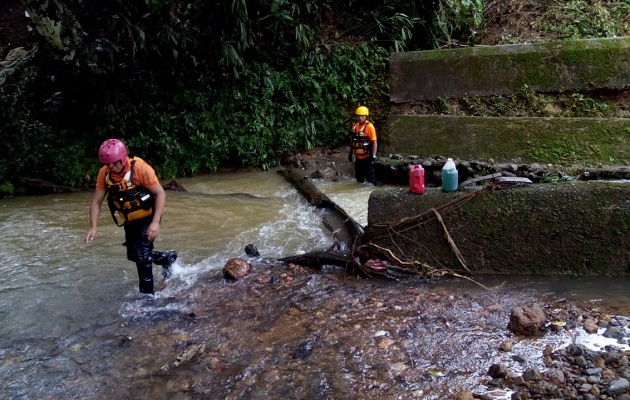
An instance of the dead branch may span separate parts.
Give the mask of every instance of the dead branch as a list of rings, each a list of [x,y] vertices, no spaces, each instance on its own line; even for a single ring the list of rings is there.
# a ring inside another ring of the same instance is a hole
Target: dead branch
[[[462,255],[457,246],[451,237],[447,228],[440,214],[436,209],[432,209],[436,216],[436,217],[443,227],[444,233],[453,252],[458,260],[466,271],[471,272],[468,268],[465,263]]]

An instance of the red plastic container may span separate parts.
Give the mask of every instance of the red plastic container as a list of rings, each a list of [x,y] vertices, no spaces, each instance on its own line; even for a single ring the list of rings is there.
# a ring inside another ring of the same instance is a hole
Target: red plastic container
[[[409,176],[409,187],[411,192],[419,194],[424,194],[424,186],[425,179],[423,166],[419,165],[412,165],[410,169]]]

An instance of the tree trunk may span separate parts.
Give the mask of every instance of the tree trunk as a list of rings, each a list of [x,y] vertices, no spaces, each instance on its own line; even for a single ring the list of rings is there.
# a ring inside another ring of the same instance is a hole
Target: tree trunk
[[[315,187],[308,177],[304,176],[299,170],[292,168],[277,171],[282,175],[290,182],[305,196],[309,203],[319,208],[330,210],[330,213],[324,217],[324,223],[331,231],[336,239],[346,244],[349,249],[352,249],[358,237],[363,234],[363,227],[359,224],[338,205]]]
[[[351,256],[338,254],[328,251],[314,251],[303,254],[276,259],[279,261],[286,263],[290,263],[297,264],[302,266],[317,267],[324,265],[332,265],[344,267],[346,268],[354,266],[354,262]]]
[[[363,233],[363,228],[339,206],[313,185],[308,177],[304,176],[299,170],[293,168],[277,171],[296,187],[307,199],[312,205],[329,211],[323,218],[323,223],[332,231],[335,242],[330,248],[324,251],[312,251],[305,254],[281,258],[276,260],[288,263],[292,263],[312,267],[320,267],[324,265],[333,265],[343,267],[354,272],[356,266],[352,252],[355,245]]]

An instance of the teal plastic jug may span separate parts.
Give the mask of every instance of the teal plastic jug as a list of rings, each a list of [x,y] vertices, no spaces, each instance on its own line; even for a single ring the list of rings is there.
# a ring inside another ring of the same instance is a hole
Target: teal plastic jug
[[[455,192],[458,188],[458,172],[452,158],[448,158],[442,170],[442,190],[445,192]]]

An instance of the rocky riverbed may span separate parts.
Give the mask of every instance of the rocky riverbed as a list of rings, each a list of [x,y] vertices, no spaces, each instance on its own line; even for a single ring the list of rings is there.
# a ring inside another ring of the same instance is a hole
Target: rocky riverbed
[[[216,398],[237,399],[280,398],[284,399],[339,398],[374,399],[626,399],[630,394],[628,387],[628,326],[630,309],[615,309],[613,314],[566,300],[541,295],[535,288],[478,277],[486,286],[462,279],[389,281],[352,276],[340,269],[316,270],[295,265],[272,264],[246,259],[251,265],[251,271],[239,280],[227,280],[218,272],[210,275],[196,288],[186,314],[165,314],[170,300],[161,298],[122,328],[131,336],[140,335],[129,345],[141,358],[142,372],[130,372],[138,391],[160,398],[197,398],[211,392]],[[164,334],[149,342],[141,335],[146,323],[155,323]],[[523,335],[516,332],[529,323],[536,326],[534,335]]]
[[[628,342],[630,321],[628,312],[610,316],[605,311],[582,308],[568,302],[555,302],[551,305],[547,304],[538,323],[542,329],[533,336],[528,332],[510,331],[507,314],[513,315],[516,310],[531,307],[528,301],[507,310],[504,306],[488,305],[486,311],[503,315],[505,326],[496,321],[496,340],[502,341],[497,347],[485,349],[490,352],[511,354],[506,362],[491,363],[485,368],[478,364],[478,370],[466,373],[476,377],[456,390],[440,394],[420,389],[415,394],[422,398],[447,398],[451,396],[460,399],[482,398],[545,399],[630,399],[629,379],[630,375]],[[560,166],[545,164],[524,164],[517,160],[501,163],[490,161],[457,161],[461,181],[499,172],[503,176],[529,178],[534,184],[564,180],[630,179],[630,169],[626,167],[597,166]],[[380,182],[401,185],[407,185],[409,164],[417,163],[423,165],[428,185],[440,186],[441,182],[441,169],[445,161],[441,156],[422,160],[415,156],[387,155],[377,160],[377,175]],[[298,155],[287,161],[289,165],[309,171],[313,178],[335,179],[343,174],[352,174],[352,165],[345,160],[347,148],[331,150],[318,149],[309,154]],[[543,343],[550,338],[568,336],[573,336],[573,340],[547,344],[530,354],[528,361],[512,350],[519,340]],[[374,338],[374,345],[383,348],[399,348],[406,354],[413,351],[404,347],[405,340],[392,340],[390,331],[385,331],[381,340]],[[414,365],[395,363],[399,369],[393,378],[412,386]],[[425,294],[434,302],[457,302],[457,294],[438,290]],[[579,335],[588,342],[595,342],[599,339],[608,339],[612,341],[602,347],[592,348],[576,342]],[[459,304],[458,310],[476,308],[475,300],[467,305]],[[433,376],[448,375],[443,371]],[[438,316],[435,321],[443,322]],[[409,339],[416,339],[413,333]],[[432,332],[439,337],[440,332]],[[471,298],[465,295],[462,300]],[[397,339],[401,336],[394,333]]]
[[[596,350],[582,344],[572,343],[565,347],[557,349],[547,344],[540,355],[543,363],[543,369],[535,367],[527,368],[521,373],[515,373],[502,364],[492,364],[487,373],[492,379],[488,385],[504,388],[509,388],[512,392],[511,399],[582,399],[586,400],[605,399],[630,399],[630,368],[628,364],[629,353],[628,344],[630,318],[621,316],[611,316],[598,312],[576,309],[573,305],[562,309],[550,310],[543,315],[547,320],[545,334],[552,335],[564,331],[571,332],[582,331],[587,335],[592,335],[592,341],[608,337],[611,343]],[[487,395],[474,396],[472,392],[464,390],[458,394],[460,399],[479,397],[487,400]],[[501,350],[510,351],[512,343],[508,341],[501,344]]]

